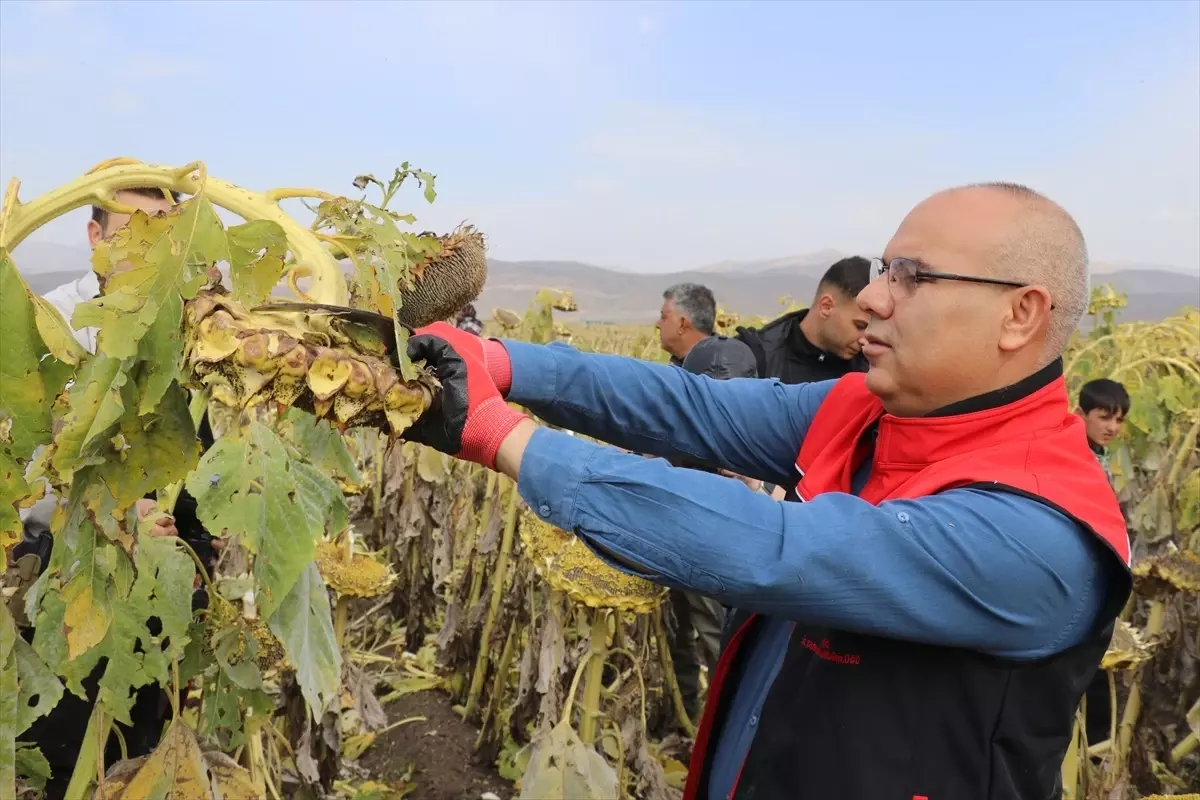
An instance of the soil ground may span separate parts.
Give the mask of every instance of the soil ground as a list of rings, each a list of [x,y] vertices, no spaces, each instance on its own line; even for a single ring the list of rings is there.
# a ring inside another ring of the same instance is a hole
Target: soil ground
[[[416,800],[477,800],[487,791],[504,800],[510,800],[514,795],[512,784],[499,777],[492,764],[479,762],[473,750],[477,731],[454,712],[450,698],[442,692],[430,690],[407,695],[385,706],[390,724],[411,717],[425,717],[427,721],[407,723],[389,731],[377,739],[361,758],[360,763],[376,779],[401,779],[412,764],[414,768],[411,781],[417,785],[410,797]]]

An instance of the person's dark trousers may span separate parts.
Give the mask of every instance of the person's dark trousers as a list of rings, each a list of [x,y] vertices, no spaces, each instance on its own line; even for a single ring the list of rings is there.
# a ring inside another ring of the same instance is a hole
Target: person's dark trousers
[[[1102,669],[1098,669],[1086,692],[1086,734],[1089,745],[1110,739],[1111,727],[1111,697],[1108,673]]]
[[[679,590],[670,590],[670,600],[676,621],[674,633],[670,638],[670,652],[685,708],[693,721],[697,718],[700,708],[699,700],[700,690],[699,680],[700,664],[704,664],[711,674],[719,655],[726,611],[718,601],[696,594]]]

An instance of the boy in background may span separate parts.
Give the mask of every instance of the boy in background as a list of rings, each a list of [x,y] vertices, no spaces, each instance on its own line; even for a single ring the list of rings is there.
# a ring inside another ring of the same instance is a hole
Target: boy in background
[[[1129,411],[1131,403],[1128,393],[1121,383],[1108,379],[1096,379],[1085,384],[1080,391],[1077,413],[1084,421],[1089,445],[1108,475],[1111,483],[1112,478],[1109,467],[1107,447],[1122,430],[1125,418]]]
[[[1108,447],[1121,431],[1132,402],[1127,391],[1121,383],[1108,379],[1099,379],[1087,382],[1081,389],[1076,413],[1084,420],[1088,443],[1112,483]],[[1111,732],[1111,700],[1108,674],[1101,668],[1096,674],[1086,693],[1086,731],[1088,742],[1092,744],[1108,739]]]

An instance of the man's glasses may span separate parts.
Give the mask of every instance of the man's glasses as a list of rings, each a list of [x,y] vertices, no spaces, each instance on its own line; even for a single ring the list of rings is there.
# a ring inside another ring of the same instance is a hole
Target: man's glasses
[[[971,276],[927,270],[918,260],[903,258],[895,258],[888,262],[876,257],[871,264],[871,272],[878,276],[887,275],[890,289],[907,296],[911,295],[920,282],[936,280],[947,280],[1022,288],[1028,287],[1026,283],[1001,279],[976,276]]]

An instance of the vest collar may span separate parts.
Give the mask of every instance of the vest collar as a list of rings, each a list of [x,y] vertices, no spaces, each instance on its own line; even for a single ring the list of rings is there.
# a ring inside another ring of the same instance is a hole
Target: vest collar
[[[884,413],[880,419],[874,461],[878,466],[883,464],[918,466],[943,460],[1006,440],[1027,438],[1039,431],[1056,431],[1072,419],[1068,413],[1068,400],[1060,359],[1049,366],[1013,385],[953,404],[924,417],[898,417]]]
[[[925,417],[945,417],[972,413],[1006,405],[1029,395],[1046,386],[1063,376],[1063,361],[1060,357],[1042,369],[1014,384],[954,403],[929,413]]]

